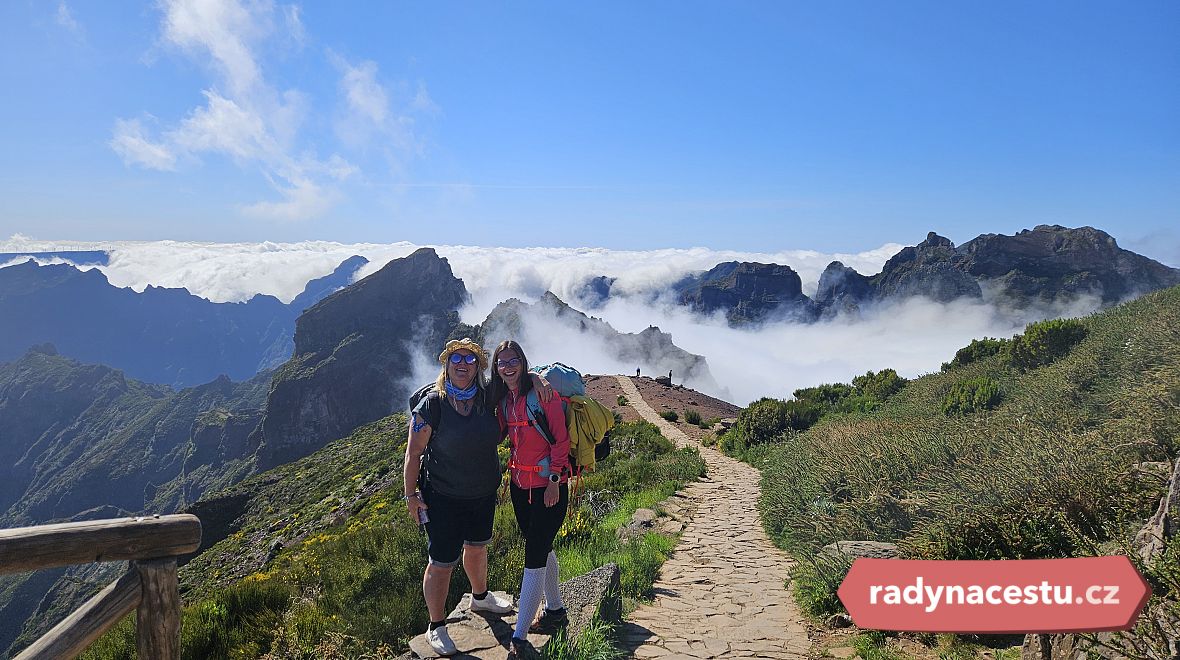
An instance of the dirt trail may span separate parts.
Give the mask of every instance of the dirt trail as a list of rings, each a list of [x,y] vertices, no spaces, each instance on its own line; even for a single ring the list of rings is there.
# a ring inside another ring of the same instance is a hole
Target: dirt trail
[[[706,479],[687,486],[684,493],[697,507],[670,559],[664,564],[654,588],[657,597],[651,605],[643,605],[630,616],[621,633],[626,649],[637,658],[687,657],[706,658],[804,658],[810,646],[802,616],[784,584],[792,559],[773,546],[763,530],[757,511],[760,475],[757,469],[701,445],[658,415],[644,400],[629,376],[616,376],[631,406],[678,446],[698,446],[709,470]]]

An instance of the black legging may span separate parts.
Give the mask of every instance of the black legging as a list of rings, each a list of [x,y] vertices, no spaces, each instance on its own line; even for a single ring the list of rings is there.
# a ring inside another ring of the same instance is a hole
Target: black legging
[[[553,542],[563,522],[568,504],[568,486],[564,483],[559,486],[560,495],[558,503],[551,507],[545,507],[544,502],[545,487],[531,489],[531,503],[529,489],[522,489],[512,482],[511,489],[511,497],[515,516],[522,535],[525,540],[525,568],[530,569],[546,568],[548,554],[553,548]]]

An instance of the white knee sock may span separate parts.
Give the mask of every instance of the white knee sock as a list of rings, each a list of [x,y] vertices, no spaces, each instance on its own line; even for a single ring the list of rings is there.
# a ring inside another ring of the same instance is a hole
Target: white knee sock
[[[549,552],[547,559],[544,588],[546,608],[549,610],[557,610],[564,608],[559,589],[559,564],[554,551]]]
[[[545,568],[531,569],[525,568],[518,607],[517,619],[514,636],[520,639],[527,639],[527,633],[536,615],[544,589]]]

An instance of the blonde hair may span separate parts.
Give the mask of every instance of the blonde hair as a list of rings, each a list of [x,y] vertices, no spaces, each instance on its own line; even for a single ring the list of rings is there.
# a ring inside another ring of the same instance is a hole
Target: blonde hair
[[[478,389],[477,399],[482,400],[487,388],[487,382],[484,373],[488,365],[488,356],[482,347],[469,338],[464,338],[460,340],[452,340],[448,341],[438,359],[442,365],[440,373],[436,380],[435,387],[440,397],[445,399],[447,395],[445,385],[447,378],[448,360],[451,354],[459,350],[467,350],[476,355],[478,367],[475,382]]]

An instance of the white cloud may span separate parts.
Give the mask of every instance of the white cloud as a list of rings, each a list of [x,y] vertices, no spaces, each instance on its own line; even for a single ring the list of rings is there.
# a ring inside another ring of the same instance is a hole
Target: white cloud
[[[687,383],[741,405],[762,396],[789,397],[794,389],[826,382],[845,382],[869,369],[895,368],[907,378],[935,370],[974,337],[1012,335],[1032,320],[1060,315],[1082,315],[1098,307],[1097,299],[1078,300],[1073,306],[1004,313],[985,302],[963,300],[944,305],[917,298],[874,310],[857,319],[840,318],[810,325],[774,322],[757,328],[730,328],[721,317],[703,318],[677,306],[620,296],[592,313],[622,332],[638,332],[653,324],[670,333],[677,347],[705,356],[719,387],[701,383]],[[169,241],[100,243],[43,241],[17,235],[0,242],[0,252],[83,250],[108,250],[110,265],[99,267],[113,284],[141,290],[149,284],[184,288],[215,301],[244,301],[260,291],[288,301],[301,291],[308,280],[325,275],[354,253],[367,257],[371,263],[359,275],[364,276],[419,247],[409,243],[350,245],[330,242],[213,244]],[[604,274],[616,277],[618,290],[637,292],[668,285],[689,272],[707,269],[721,261],[736,260],[788,263],[806,279],[816,279],[826,264],[835,258],[867,275],[875,273],[900,246],[891,244],[859,254],[836,254],[807,251],[756,253],[706,250],[615,251],[602,249],[522,249],[463,246],[436,246],[471,293],[474,301],[463,313],[465,321],[480,322],[496,303],[513,296],[531,302],[548,289],[576,307],[571,295],[587,277]],[[600,338],[573,334],[566,324],[528,317],[523,334],[531,360],[538,363],[561,359],[590,372],[632,372],[637,364],[618,364]],[[315,189],[293,190],[283,202],[251,211],[280,218],[297,215],[301,206],[317,204]],[[414,377],[421,381],[438,367],[426,353]]]
[[[377,82],[377,64],[372,61],[364,61],[355,66],[350,65],[343,58],[331,53],[330,57],[341,73],[340,88],[352,112],[379,127],[384,126],[389,114],[389,99],[385,87]]]
[[[283,13],[285,21],[288,38],[300,48],[306,43],[306,31],[302,22],[302,9],[297,5],[288,5],[283,7]]]
[[[364,151],[376,146],[384,149],[397,166],[397,158],[418,151],[414,114],[434,114],[439,110],[429,95],[424,84],[420,82],[415,92],[411,93],[407,84],[399,83],[392,88],[381,81],[378,63],[366,59],[354,64],[329,48],[325,55],[340,74],[339,88],[341,108],[335,124],[335,133],[341,141],[353,148]]]
[[[330,208],[333,202],[333,194],[308,179],[294,178],[290,187],[276,186],[284,200],[279,202],[264,201],[242,206],[242,210],[246,215],[265,219],[283,221],[296,221],[305,220],[320,216]]]
[[[164,14],[161,27],[162,39],[201,58],[206,52],[234,94],[249,94],[261,83],[262,73],[252,49],[253,44],[266,37],[273,30],[272,3],[259,1],[242,3],[236,0],[162,0],[159,5]]]
[[[116,118],[109,144],[128,166],[175,171],[179,162],[200,165],[205,155],[222,155],[247,172],[259,172],[274,190],[274,199],[253,200],[236,205],[244,216],[273,220],[307,220],[326,214],[342,196],[341,182],[360,179],[358,162],[318,143],[325,140],[305,128],[313,100],[297,89],[280,89],[261,54],[290,52],[290,43],[301,49],[308,37],[299,5],[276,6],[272,0],[156,0],[161,14],[159,44],[163,50],[173,50],[208,68],[214,78],[202,93],[207,101],[158,133],[157,139],[148,135],[139,119]],[[340,94],[346,117],[337,122],[337,136],[342,146],[364,153],[373,145],[393,163],[389,170],[399,172],[401,156],[417,152],[412,113],[438,111],[421,82],[415,95],[394,95],[380,79],[378,63],[365,59],[354,65],[327,49],[326,56],[341,73]],[[64,2],[58,9],[68,15]],[[325,160],[317,152],[331,153]]]
[[[195,109],[169,137],[179,147],[195,152],[208,151],[224,153],[240,160],[259,159],[270,160],[279,155],[273,138],[264,121],[257,113],[243,107],[233,100],[225,98],[214,91],[206,90],[204,94],[208,101],[206,106]]]
[[[117,118],[109,145],[123,160],[127,166],[136,165],[150,169],[169,171],[175,170],[177,156],[167,144],[152,141],[146,134],[139,119],[126,120]]]
[[[85,33],[80,23],[74,18],[70,9],[63,0],[59,1],[55,15],[55,20],[57,24],[79,39],[83,38]]]

